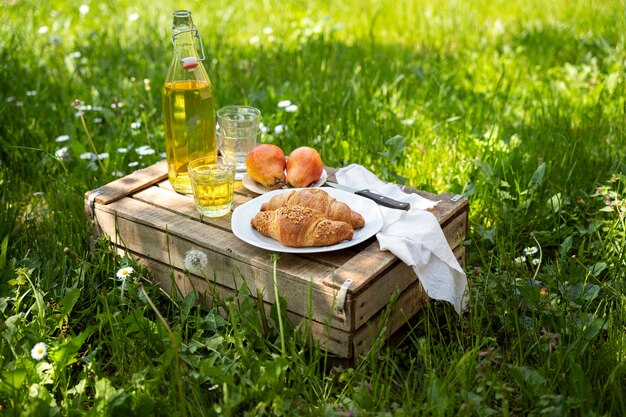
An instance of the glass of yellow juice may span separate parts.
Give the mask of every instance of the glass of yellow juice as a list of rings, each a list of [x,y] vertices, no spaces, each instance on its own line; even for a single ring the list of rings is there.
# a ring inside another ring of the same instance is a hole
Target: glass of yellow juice
[[[220,217],[229,213],[233,205],[235,167],[235,163],[233,159],[222,157],[215,158],[201,158],[191,161],[188,166],[188,171],[196,207],[199,213],[208,217]]]

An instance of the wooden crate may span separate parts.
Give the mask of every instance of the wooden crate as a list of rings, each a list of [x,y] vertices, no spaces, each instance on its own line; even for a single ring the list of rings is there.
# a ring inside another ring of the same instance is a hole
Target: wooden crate
[[[267,308],[274,303],[272,252],[255,247],[238,239],[231,231],[230,215],[214,219],[201,219],[195,208],[192,197],[174,192],[167,179],[166,163],[163,161],[85,194],[85,208],[88,219],[92,222],[94,236],[106,235],[118,248],[149,268],[153,276],[165,290],[170,290],[172,271],[175,284],[184,293],[195,290],[206,291],[208,286],[206,277],[196,276],[184,270],[184,257],[190,249],[200,250],[208,256],[209,265],[206,273],[215,289],[222,294],[230,294],[242,285],[243,276],[253,296],[260,290]],[[352,358],[367,351],[379,333],[378,325],[393,294],[398,290],[399,296],[385,329],[386,337],[390,336],[420,309],[426,299],[423,289],[413,270],[388,251],[380,251],[378,243],[374,237],[352,248],[316,254],[281,254],[277,269],[277,277],[280,294],[286,298],[289,319],[295,324],[306,320],[312,336],[325,350],[344,358]],[[449,194],[435,195],[412,189],[425,197],[441,201],[433,211],[440,223],[450,246],[463,266],[464,254],[463,240],[467,229],[468,202],[466,198]],[[234,206],[245,203],[256,196],[237,183]],[[353,281],[347,290],[340,290],[346,280]],[[330,180],[334,170],[328,168]]]

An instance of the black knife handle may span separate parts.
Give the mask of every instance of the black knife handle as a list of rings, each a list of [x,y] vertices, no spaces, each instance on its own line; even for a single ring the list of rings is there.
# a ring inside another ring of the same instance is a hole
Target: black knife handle
[[[381,205],[387,207],[395,209],[406,210],[410,210],[410,204],[405,202],[401,202],[384,196],[370,191],[366,189],[364,190],[360,190],[355,192],[355,194],[359,195],[372,200]]]

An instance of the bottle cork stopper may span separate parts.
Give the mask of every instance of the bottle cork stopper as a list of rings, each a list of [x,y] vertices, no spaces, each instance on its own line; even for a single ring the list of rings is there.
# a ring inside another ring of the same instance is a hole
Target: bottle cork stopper
[[[190,71],[194,69],[198,66],[199,62],[197,57],[184,57],[186,58],[182,58],[182,68],[188,71]]]

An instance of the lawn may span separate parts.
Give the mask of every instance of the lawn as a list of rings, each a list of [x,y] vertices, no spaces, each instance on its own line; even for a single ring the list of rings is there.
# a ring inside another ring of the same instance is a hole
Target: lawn
[[[0,5],[0,330],[0,415],[97,415],[294,415],[329,416],[498,415],[593,416],[626,415],[626,198],[625,5],[623,0],[399,1],[190,1],[184,5],[171,1],[6,1]],[[450,192],[467,195],[470,205],[466,268],[471,296],[467,311],[459,317],[447,303],[430,302],[419,314],[405,338],[393,347],[379,344],[353,365],[341,364],[271,319],[269,332],[257,321],[257,303],[244,291],[202,310],[195,295],[167,294],[151,283],[149,271],[113,250],[105,239],[92,240],[83,207],[83,193],[161,160],[165,149],[160,94],[172,52],[170,33],[172,10],[190,8],[203,40],[218,108],[230,104],[250,104],[262,110],[263,142],[277,144],[287,151],[302,145],[315,146],[328,166],[360,163],[383,178],[435,193]]]

